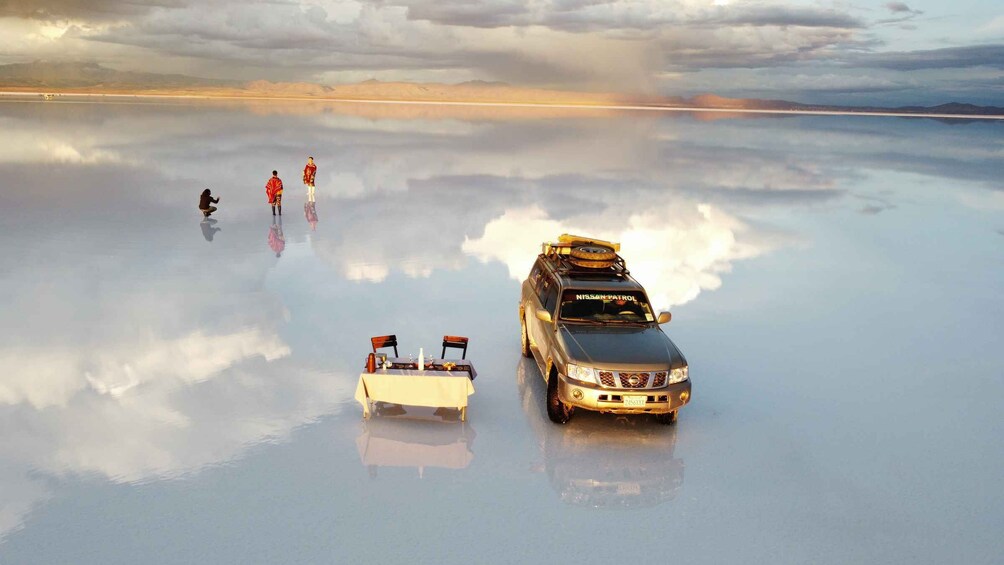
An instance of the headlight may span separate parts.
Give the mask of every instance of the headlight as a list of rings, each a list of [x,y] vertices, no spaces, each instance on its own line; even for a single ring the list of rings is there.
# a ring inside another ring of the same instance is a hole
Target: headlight
[[[674,384],[682,382],[688,380],[689,374],[688,366],[685,366],[672,369],[669,374],[669,384]]]
[[[596,383],[595,369],[588,367],[581,366],[569,363],[567,366],[567,377],[580,381],[595,384]]]

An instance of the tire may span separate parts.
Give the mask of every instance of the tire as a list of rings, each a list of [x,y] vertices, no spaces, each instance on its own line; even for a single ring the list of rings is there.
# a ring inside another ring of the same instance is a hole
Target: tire
[[[574,407],[568,405],[562,402],[558,394],[558,377],[556,372],[552,371],[551,375],[547,383],[547,413],[550,420],[555,423],[560,424],[566,424],[571,418],[574,412]]]
[[[593,269],[605,269],[610,267],[613,265],[613,261],[607,260],[603,261],[595,260],[589,260],[574,258],[569,258],[569,261],[573,264],[579,267]]]
[[[530,344],[527,331],[525,313],[521,318],[521,352],[522,356],[528,358],[532,357],[532,353],[530,348]]]
[[[606,246],[595,244],[589,244],[573,247],[570,251],[570,257],[588,261],[613,261],[617,256],[616,252],[611,248]]]
[[[671,412],[660,414],[655,415],[656,421],[661,424],[666,425],[671,425],[675,424],[677,420],[678,410],[676,410]]]

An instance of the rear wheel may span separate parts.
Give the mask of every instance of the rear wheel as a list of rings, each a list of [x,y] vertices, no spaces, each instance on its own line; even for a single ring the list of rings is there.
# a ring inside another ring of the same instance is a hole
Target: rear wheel
[[[521,352],[523,356],[528,358],[532,357],[532,353],[530,349],[530,344],[527,331],[525,314],[521,318]]]
[[[676,410],[671,412],[660,414],[655,415],[656,421],[661,424],[666,425],[670,425],[674,424],[677,420],[678,410]]]
[[[558,376],[556,371],[552,371],[547,383],[547,411],[550,421],[560,424],[566,424],[571,418],[574,412],[574,407],[562,402],[558,394]]]

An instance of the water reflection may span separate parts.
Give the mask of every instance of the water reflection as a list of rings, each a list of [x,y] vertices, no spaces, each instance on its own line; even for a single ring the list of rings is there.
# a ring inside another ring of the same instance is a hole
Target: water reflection
[[[311,201],[304,204],[304,214],[306,220],[310,226],[312,231],[316,231],[316,227],[318,220],[316,209],[316,202]]]
[[[217,220],[209,218],[200,221],[200,226],[204,237],[207,242],[212,242],[214,237],[217,232],[222,231],[222,229],[215,226]]]
[[[374,416],[364,421],[362,431],[355,441],[362,464],[367,467],[370,478],[378,477],[378,467],[406,467],[416,469],[418,476],[423,477],[426,468],[465,469],[475,457],[472,448],[476,434],[470,422],[461,421],[457,410],[438,409],[434,412],[410,406],[406,411],[399,406],[378,403]]]
[[[197,477],[208,468],[239,464],[255,446],[288,440],[297,429],[339,412],[350,399],[366,338],[393,328],[427,345],[440,337],[429,328],[453,328],[476,339],[485,381],[474,401],[483,459],[497,456],[499,467],[473,465],[473,428],[452,422],[402,422],[388,413],[357,428],[357,408],[339,424],[346,433],[338,458],[360,473],[353,449],[366,467],[465,468],[464,479],[491,485],[529,442],[512,429],[515,395],[489,376],[518,350],[513,302],[541,241],[576,230],[622,242],[630,266],[659,307],[688,303],[708,320],[705,325],[674,323],[694,344],[684,348],[732,386],[735,358],[758,353],[757,368],[747,378],[768,380],[781,392],[766,419],[725,385],[708,384],[708,395],[747,420],[716,419],[722,452],[734,451],[731,437],[776,439],[778,430],[834,405],[811,402],[838,379],[833,345],[870,330],[884,334],[856,353],[861,373],[882,372],[872,385],[914,390],[924,367],[906,367],[919,342],[944,351],[943,363],[967,361],[933,338],[947,338],[975,361],[963,392],[974,398],[995,398],[987,353],[964,348],[996,336],[985,314],[999,303],[996,271],[983,262],[974,209],[1001,210],[1002,136],[986,124],[954,129],[928,122],[810,119],[697,122],[688,117],[588,115],[571,111],[508,122],[481,110],[441,117],[403,106],[390,115],[292,111],[268,104],[256,117],[229,106],[0,105],[2,195],[6,206],[22,213],[0,216],[5,248],[22,253],[0,271],[0,367],[0,537],[17,530],[34,510],[86,479],[115,485]],[[683,481],[684,461],[674,456],[676,432],[643,419],[580,415],[569,427],[552,426],[543,414],[543,388],[534,365],[523,363],[517,373],[518,393],[548,482],[563,501],[590,507],[649,507],[677,497]],[[265,162],[288,170],[300,166],[305,147],[326,147],[322,200],[329,203],[324,229],[316,232],[317,205],[304,206],[305,222],[263,221],[259,172]],[[192,233],[191,193],[207,179],[228,199],[225,236],[212,220],[199,226],[207,245]],[[887,392],[881,403],[839,407],[893,427],[924,405]],[[791,459],[826,462],[825,469],[862,462],[855,452],[814,450],[810,445]],[[780,254],[825,232],[836,235],[815,262]],[[794,328],[818,338],[799,345],[799,374],[788,374],[792,352],[759,356],[760,348],[798,342]],[[807,287],[835,295],[832,301],[770,302],[775,286],[788,293]],[[954,417],[936,445],[952,445],[952,430],[990,446],[992,426],[962,428]],[[912,318],[907,299],[928,305],[944,325]],[[847,446],[838,425],[808,430],[831,440],[818,445]],[[937,234],[914,247],[895,247],[891,234]],[[732,455],[686,453],[693,470]],[[782,464],[807,489],[806,471],[784,460],[764,461],[763,469]],[[716,488],[742,503],[742,489],[701,474]],[[930,505],[905,519],[939,515],[950,504]],[[972,284],[954,284],[949,267],[964,268]],[[972,413],[994,423],[992,408],[974,402]],[[915,268],[936,255],[945,269]],[[708,291],[735,290],[720,302]],[[261,224],[265,223],[269,251],[262,250]],[[985,235],[998,243],[996,219]],[[860,488],[839,493],[851,504]],[[776,484],[776,475],[759,475],[764,484]],[[52,506],[58,519],[74,511]],[[748,435],[725,433],[749,424]],[[881,340],[904,336],[892,349]],[[962,327],[980,339],[960,339]],[[862,438],[873,430],[852,428]]]
[[[272,223],[269,229],[268,236],[268,245],[277,258],[279,258],[285,249],[285,238],[282,227],[282,219],[280,215],[277,221],[276,216],[273,216]]]
[[[532,359],[520,359],[516,376],[520,399],[525,415],[536,437],[543,463],[541,470],[546,474],[553,489],[565,503],[596,508],[631,508],[655,506],[674,499],[682,487],[684,476],[684,461],[674,456],[677,428],[658,424],[652,419],[641,417],[619,417],[588,413],[580,414],[573,423],[563,426],[555,425],[548,420],[545,410],[545,388],[539,371]]]

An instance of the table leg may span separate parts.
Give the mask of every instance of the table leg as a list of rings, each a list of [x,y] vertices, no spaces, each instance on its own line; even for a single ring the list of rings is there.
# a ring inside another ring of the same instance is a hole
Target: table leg
[[[466,421],[466,406],[460,408],[461,416],[461,421]]]

